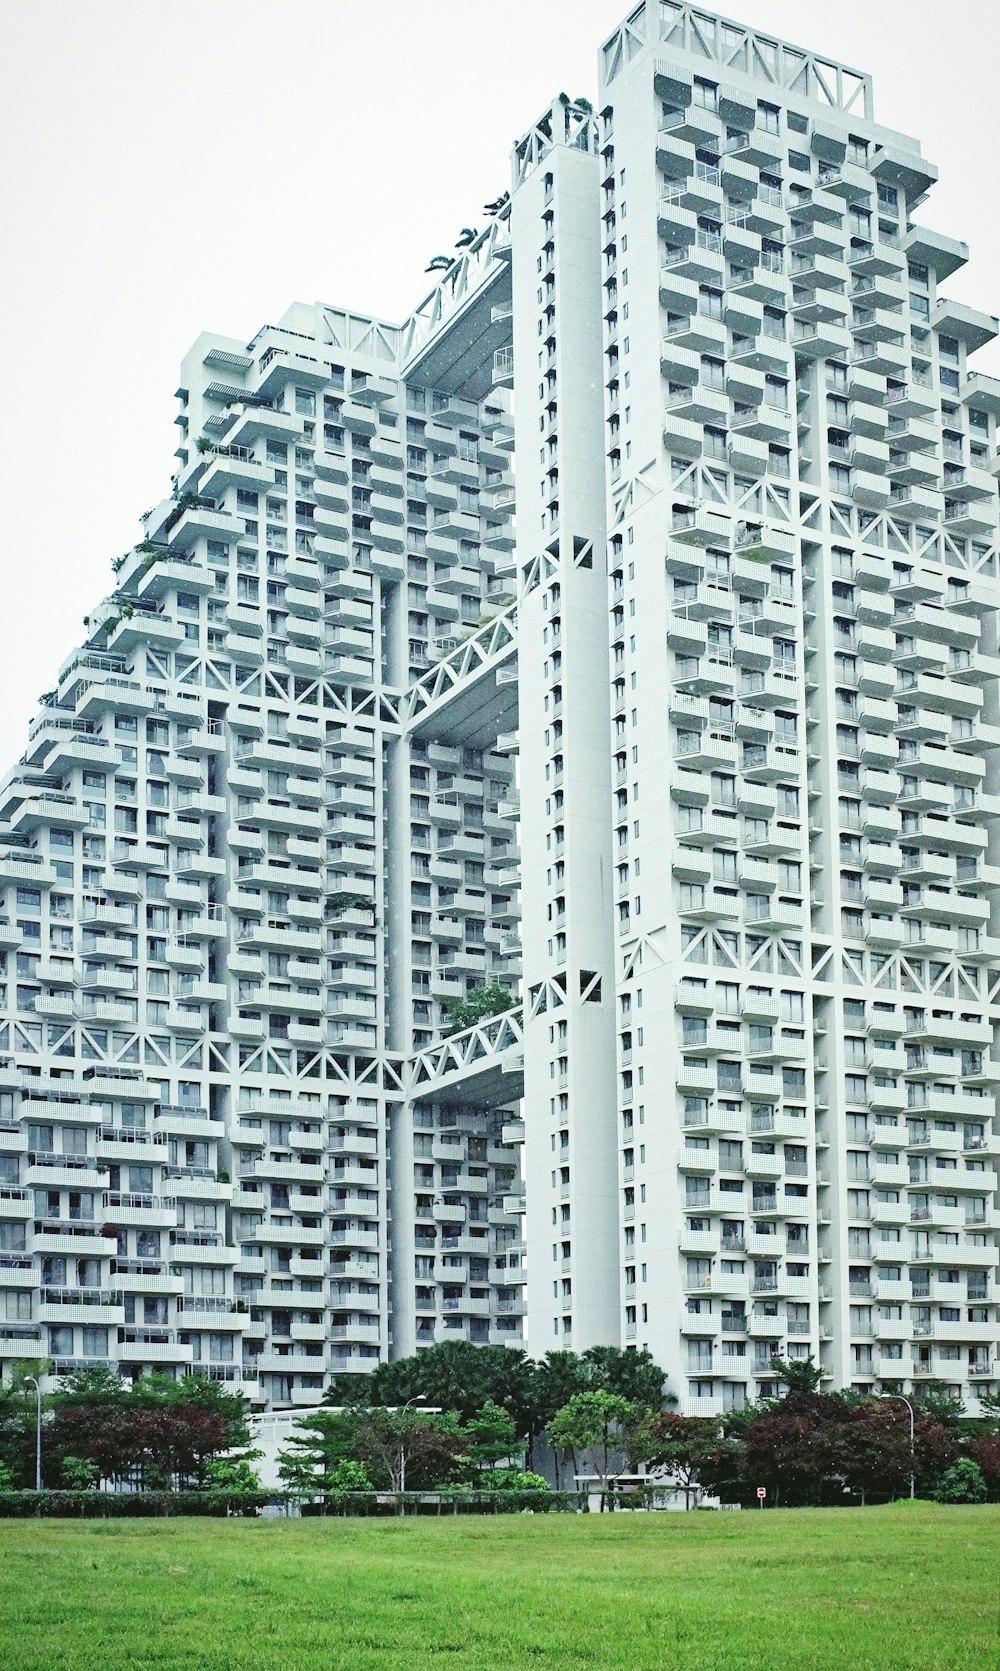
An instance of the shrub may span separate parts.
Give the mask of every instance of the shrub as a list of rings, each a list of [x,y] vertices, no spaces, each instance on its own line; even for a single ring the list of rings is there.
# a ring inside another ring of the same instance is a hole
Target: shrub
[[[938,1483],[935,1493],[936,1500],[941,1503],[964,1504],[985,1502],[987,1498],[987,1487],[982,1471],[977,1462],[968,1457],[961,1457],[942,1476]]]
[[[510,1490],[522,1492],[548,1492],[550,1488],[546,1478],[532,1471],[512,1469],[499,1469],[483,1476],[485,1484],[483,1488],[491,1491],[498,1490]]]
[[[62,1458],[61,1471],[65,1486],[71,1490],[80,1490],[91,1489],[96,1486],[98,1471],[95,1463],[90,1459],[67,1455]]]

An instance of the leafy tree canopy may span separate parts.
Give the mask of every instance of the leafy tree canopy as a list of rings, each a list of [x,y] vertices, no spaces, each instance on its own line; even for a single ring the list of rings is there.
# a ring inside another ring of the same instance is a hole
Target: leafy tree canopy
[[[631,1436],[640,1422],[640,1413],[636,1405],[618,1394],[598,1389],[575,1394],[551,1420],[546,1429],[547,1438],[555,1450],[570,1453],[583,1472],[593,1473],[603,1481],[621,1469],[621,1454],[629,1452]]]
[[[502,1013],[512,1008],[515,1001],[510,991],[500,983],[478,984],[468,992],[465,997],[446,1000],[445,1005],[448,1019],[444,1031],[447,1036],[462,1031],[491,1016]]]
[[[129,1382],[97,1366],[67,1375],[44,1398],[43,1482],[50,1486],[127,1481],[147,1488],[205,1484],[209,1465],[224,1453],[249,1441],[244,1401],[213,1379],[191,1376],[174,1380],[160,1373]],[[33,1484],[36,1407],[35,1387],[26,1385],[32,1373],[45,1374],[50,1366],[25,1364],[9,1384],[0,1388],[0,1461],[19,1488]]]
[[[632,1351],[611,1347],[593,1347],[581,1355],[568,1351],[552,1351],[536,1362],[520,1348],[475,1345],[469,1342],[444,1342],[420,1351],[416,1356],[379,1365],[369,1376],[338,1376],[325,1402],[348,1408],[379,1406],[401,1407],[417,1397],[427,1407],[453,1412],[467,1425],[490,1403],[505,1411],[513,1425],[517,1442],[530,1448],[532,1439],[541,1434],[558,1411],[577,1393],[600,1389],[623,1397],[643,1410],[658,1410],[663,1406],[665,1376],[648,1351]]]
[[[986,1502],[987,1497],[987,1486],[981,1469],[976,1461],[969,1457],[961,1457],[940,1478],[935,1494],[937,1502],[963,1504]]]

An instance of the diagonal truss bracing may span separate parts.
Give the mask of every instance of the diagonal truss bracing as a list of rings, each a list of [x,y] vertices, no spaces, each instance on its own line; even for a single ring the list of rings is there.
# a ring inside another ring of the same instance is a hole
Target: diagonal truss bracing
[[[414,731],[446,742],[453,731],[458,739],[471,741],[483,728],[495,737],[498,731],[513,728],[517,697],[514,675],[517,648],[516,629],[516,608],[513,604],[443,658],[407,691],[405,701],[405,723]]]
[[[410,1058],[406,1065],[406,1093],[411,1102],[420,1100],[498,1105],[519,1099],[523,1091],[523,1011],[518,1006],[435,1043]]]

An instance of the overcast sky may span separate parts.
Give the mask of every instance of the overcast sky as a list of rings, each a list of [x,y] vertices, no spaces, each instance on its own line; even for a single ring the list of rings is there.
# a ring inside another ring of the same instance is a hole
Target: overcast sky
[[[557,92],[594,97],[598,46],[624,14],[612,0],[266,0],[21,0],[5,9],[0,214],[6,249],[2,268],[4,581],[0,626],[0,773],[21,753],[35,700],[82,635],[81,618],[111,587],[110,561],[139,538],[138,516],[167,491],[177,438],[174,395],[181,356],[202,328],[247,338],[294,300],[343,303],[399,319],[424,295],[426,260],[451,248],[462,225],[480,225],[483,204],[509,185],[509,146]],[[920,219],[971,244],[972,260],[947,286],[956,298],[1000,312],[1000,219],[996,211],[996,68],[1000,43],[1000,8],[974,0],[842,0],[827,9],[789,0],[731,0],[724,13],[874,73],[876,119],[916,136],[943,175]],[[1000,373],[1000,355],[992,345],[978,363]]]

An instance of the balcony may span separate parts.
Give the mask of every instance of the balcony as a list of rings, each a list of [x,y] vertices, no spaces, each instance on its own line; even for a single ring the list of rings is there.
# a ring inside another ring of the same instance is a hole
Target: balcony
[[[709,232],[698,228],[692,239],[669,253],[664,264],[664,273],[689,279],[700,285],[716,285],[721,289],[724,270],[721,236],[717,233]]]
[[[723,320],[695,311],[685,321],[670,330],[664,338],[661,348],[661,369],[673,382],[696,383],[700,374],[699,355],[706,354],[724,357],[726,352],[726,329]]]
[[[777,933],[789,932],[802,933],[803,915],[802,906],[781,900],[769,900],[764,908],[758,908],[753,915],[745,914],[745,922],[749,929]]]
[[[711,731],[682,732],[675,739],[674,759],[684,765],[712,772],[716,771],[735,772],[738,761],[738,746],[734,738],[719,733],[717,728]]]

